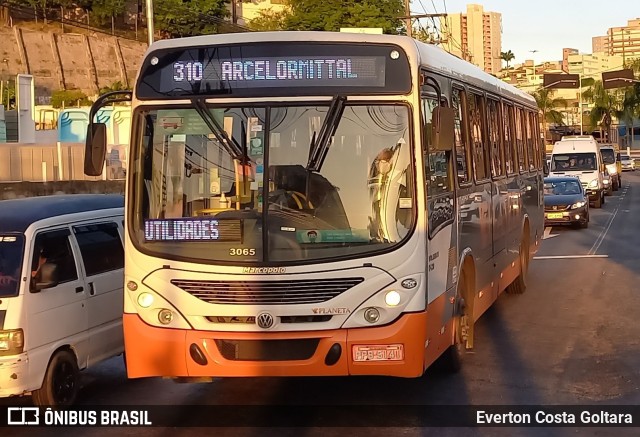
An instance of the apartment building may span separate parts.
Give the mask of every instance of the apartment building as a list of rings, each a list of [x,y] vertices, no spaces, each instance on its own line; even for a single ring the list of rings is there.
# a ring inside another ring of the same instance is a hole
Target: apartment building
[[[566,73],[568,73],[569,69],[568,68],[568,57],[571,55],[575,55],[580,53],[577,49],[569,48],[563,48],[562,53],[563,57],[562,58],[562,70]]]
[[[501,44],[502,22],[500,13],[484,11],[483,6],[475,4],[468,4],[466,13],[451,13],[441,21],[441,33],[446,40],[442,47],[449,52],[469,61],[478,66],[488,73],[497,74],[501,68],[501,61],[500,54],[502,49]]]
[[[628,21],[626,26],[608,28],[607,35],[592,37],[592,49],[593,53],[603,52],[612,55],[620,55],[623,59],[623,63],[633,59],[640,58],[640,18],[636,18]]]
[[[568,72],[571,74],[581,74],[585,78],[592,78],[596,80],[601,80],[602,72],[618,70],[623,68],[623,57],[620,55],[610,55],[606,53],[594,53],[592,54],[576,54],[568,56]]]

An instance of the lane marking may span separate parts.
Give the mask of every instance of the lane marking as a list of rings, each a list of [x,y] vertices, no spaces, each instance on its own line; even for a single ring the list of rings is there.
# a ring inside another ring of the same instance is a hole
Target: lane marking
[[[542,239],[543,240],[558,236],[559,236],[559,234],[555,234],[551,235],[552,227],[550,226],[546,227],[545,227]]]
[[[619,210],[619,206],[618,205],[609,219],[605,227],[596,240],[591,248],[588,253],[593,256],[597,251],[604,240]]]
[[[537,256],[532,259],[537,260],[558,259],[570,259],[591,258],[608,258],[608,255],[561,255],[559,256]]]

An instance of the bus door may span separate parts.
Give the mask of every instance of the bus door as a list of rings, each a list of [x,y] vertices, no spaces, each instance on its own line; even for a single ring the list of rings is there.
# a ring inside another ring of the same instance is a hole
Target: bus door
[[[426,186],[428,227],[427,232],[427,252],[428,304],[439,298],[443,298],[447,291],[455,293],[455,289],[457,269],[457,225],[455,219],[456,206],[453,181],[452,152],[429,150],[429,144],[433,110],[437,104],[437,99],[434,95],[426,94],[421,97],[423,132],[422,151]],[[446,101],[443,97],[441,104],[446,105]],[[442,314],[448,318],[452,314]],[[447,322],[444,320],[433,323]]]

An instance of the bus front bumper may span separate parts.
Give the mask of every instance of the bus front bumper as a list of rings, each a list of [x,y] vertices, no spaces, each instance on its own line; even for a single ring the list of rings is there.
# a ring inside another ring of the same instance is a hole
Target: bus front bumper
[[[167,377],[224,377],[376,375],[406,377],[420,377],[424,372],[427,312],[405,314],[393,323],[385,326],[368,328],[289,332],[249,333],[169,329],[151,326],[142,321],[137,314],[124,314],[125,346],[128,378],[160,376]],[[379,361],[354,361],[354,347],[363,345],[402,345],[403,353],[400,360],[397,354],[391,353],[393,360]]]

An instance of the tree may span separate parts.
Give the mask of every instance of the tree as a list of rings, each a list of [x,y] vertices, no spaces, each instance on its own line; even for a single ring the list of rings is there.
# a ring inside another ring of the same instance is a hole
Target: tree
[[[594,104],[589,115],[589,124],[591,129],[595,129],[599,127],[608,135],[610,135],[610,129],[613,118],[620,118],[625,117],[623,105],[624,95],[624,91],[616,90],[608,90],[604,88],[602,81],[595,81],[593,85],[583,92],[583,98],[588,102]]]
[[[96,0],[92,2],[91,9],[93,16],[97,19],[100,24],[106,24],[110,21],[111,22],[112,34],[115,33],[115,17],[123,14],[126,10],[126,4],[125,0]]]
[[[284,20],[286,30],[333,31],[339,31],[341,27],[363,27],[382,28],[384,33],[393,34],[405,33],[404,24],[400,18],[404,13],[404,0],[290,0],[290,7],[291,11]]]
[[[501,59],[506,62],[506,68],[509,68],[509,62],[516,58],[515,57],[515,56],[510,49],[506,52],[501,52],[500,55]]]
[[[252,30],[261,31],[274,31],[285,30],[285,20],[290,14],[290,12],[286,10],[280,11],[275,11],[271,9],[266,9],[261,11],[259,16],[254,19],[249,21],[248,25]]]
[[[116,81],[109,86],[101,88],[100,87],[99,94],[100,95],[102,95],[108,92],[117,91],[125,91],[130,89],[124,85],[121,81]]]
[[[562,113],[555,109],[559,107],[567,108],[567,103],[565,99],[561,98],[553,98],[553,90],[542,88],[530,93],[535,99],[539,109],[542,114],[543,132],[546,138],[547,127],[547,122],[562,125],[564,124]]]
[[[79,90],[59,90],[52,93],[51,101],[51,105],[55,108],[62,108],[70,106],[84,106],[91,105],[91,102],[88,98],[86,94]]]
[[[218,33],[220,27],[226,24],[223,18],[229,15],[227,7],[228,0],[165,0],[155,3],[154,15],[156,28],[165,35],[172,38],[178,37],[193,36]]]

